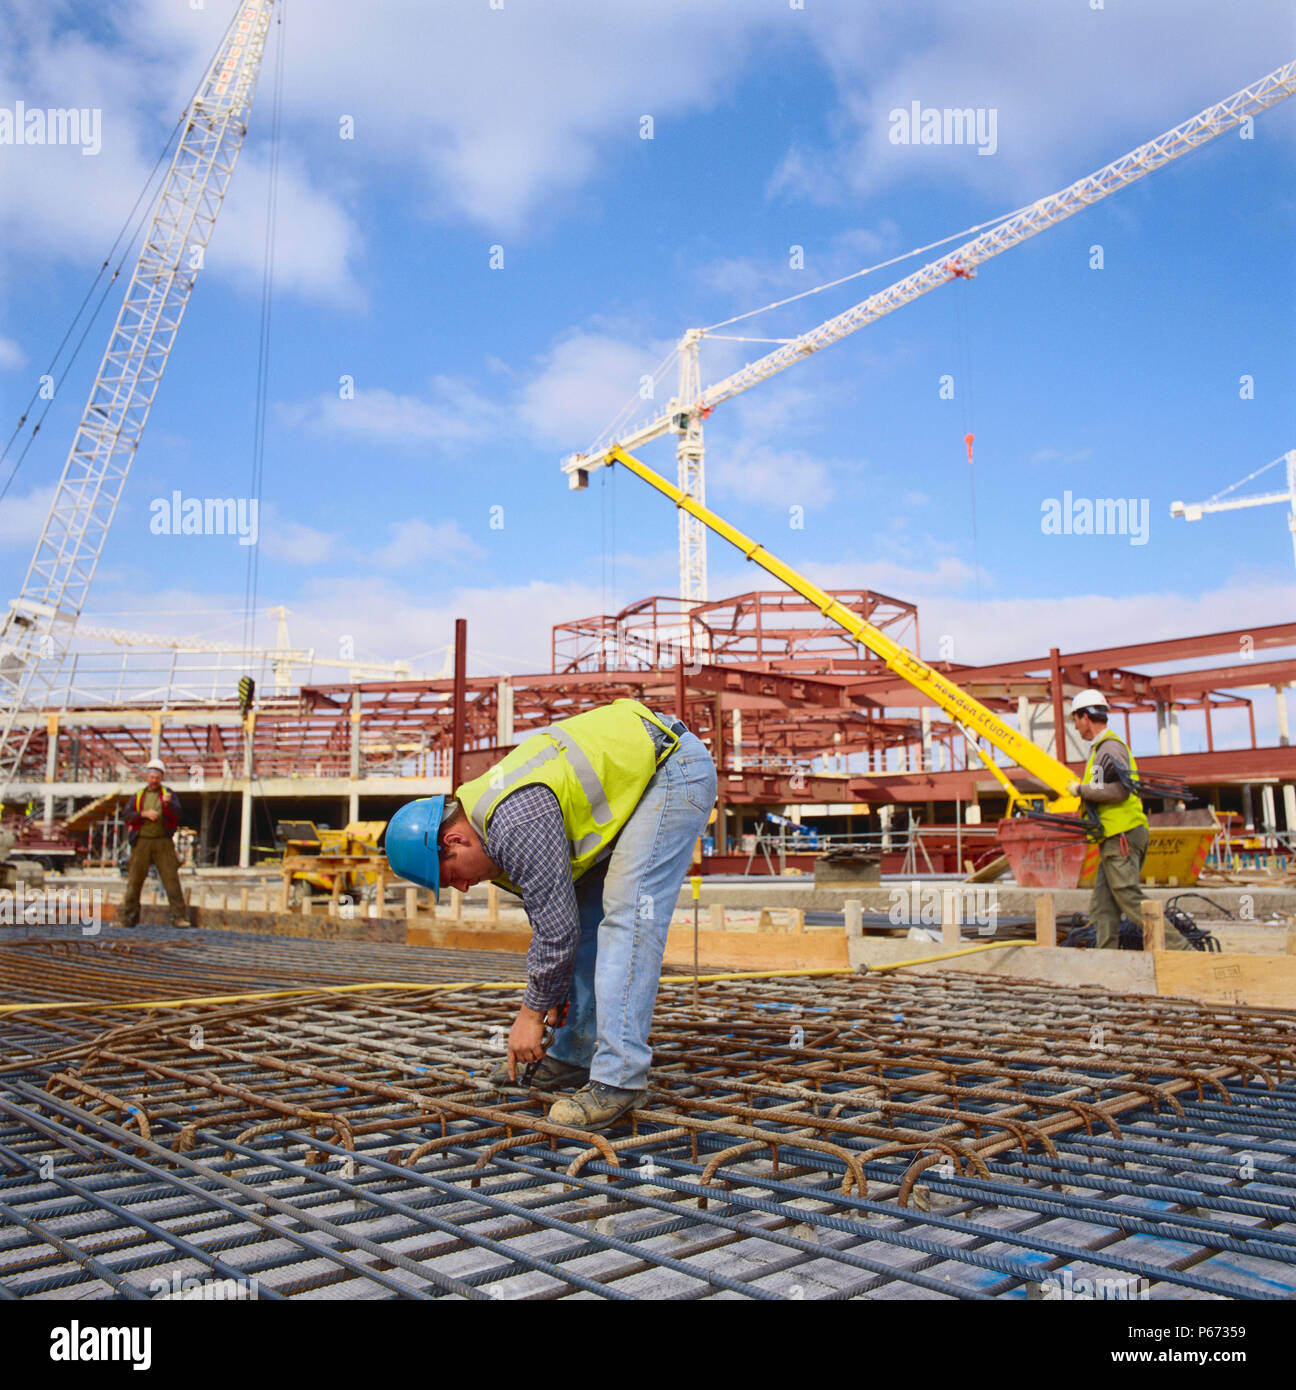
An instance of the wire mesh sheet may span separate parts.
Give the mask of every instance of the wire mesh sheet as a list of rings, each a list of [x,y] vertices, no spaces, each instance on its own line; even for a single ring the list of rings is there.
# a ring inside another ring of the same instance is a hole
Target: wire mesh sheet
[[[1289,1297],[1296,1289],[1296,1016],[953,974],[938,976],[726,981],[663,989],[657,1006],[650,1097],[624,1124],[598,1136],[549,1123],[549,1094],[490,1083],[518,996],[500,989],[323,994],[122,1016],[87,1037],[39,1015],[9,1015],[2,1036],[52,1029],[32,1058],[10,1060],[0,1076],[0,1286],[15,1297],[200,1296],[213,1289],[272,1297],[714,1298]]]

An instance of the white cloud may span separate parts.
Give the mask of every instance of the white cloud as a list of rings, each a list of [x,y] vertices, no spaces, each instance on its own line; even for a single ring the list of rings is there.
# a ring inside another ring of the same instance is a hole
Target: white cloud
[[[434,526],[420,519],[411,519],[394,523],[390,529],[391,540],[374,554],[374,560],[384,568],[401,569],[413,566],[440,566],[459,561],[478,558],[485,553],[454,521],[443,521]]]
[[[1032,454],[1030,462],[1035,465],[1054,464],[1061,466],[1085,462],[1092,457],[1093,452],[1092,448],[1086,447],[1075,449],[1061,449],[1054,447],[1045,447],[1037,450]]]
[[[625,420],[636,423],[659,414],[678,386],[673,369],[668,370],[650,398],[639,396],[642,378],[650,378],[674,345],[659,341],[642,347],[609,332],[582,330],[561,338],[541,359],[536,373],[522,387],[516,410],[520,422],[538,441],[571,451],[586,449],[629,404],[633,407]]]
[[[802,450],[780,450],[764,446],[740,447],[733,449],[714,449],[709,452],[707,462],[707,484],[719,494],[754,502],[783,507],[798,505],[807,510],[823,506],[833,499],[835,490],[830,480],[828,465]]]
[[[273,285],[276,294],[288,291],[349,307],[362,305],[365,297],[355,281],[355,266],[362,250],[362,236],[347,210],[313,182],[309,173],[290,157],[281,157],[277,178]],[[263,149],[249,148],[243,152],[206,257],[206,268],[219,274],[227,271],[244,290],[260,289],[265,261],[265,223],[270,174]]]
[[[364,633],[373,657],[390,660],[414,658],[414,674],[440,675],[445,647],[453,639],[455,619],[466,618],[470,653],[469,674],[494,672],[537,673],[551,669],[551,631],[553,624],[601,612],[601,596],[597,587],[576,582],[558,584],[536,581],[514,585],[463,587],[423,585],[410,589],[384,577],[370,576],[352,580],[330,577],[313,580],[291,603],[293,641],[323,649],[335,649],[340,633]]]
[[[14,369],[21,368],[26,362],[26,357],[19,345],[12,339],[0,335],[0,369]]]
[[[367,7],[361,22],[350,0],[314,0],[288,18],[284,100],[288,128],[310,147],[333,181],[346,180],[361,163],[378,164],[401,181],[402,195],[435,218],[465,218],[512,238],[526,236],[537,212],[570,204],[600,163],[619,156],[660,162],[674,123],[717,102],[741,75],[754,34],[780,26],[744,0],[654,0],[651,5],[609,5],[600,0],[566,0],[562,5],[429,5],[423,0],[389,0]],[[186,74],[214,45],[226,20],[225,7],[210,4],[196,14],[170,0],[145,0],[137,30],[153,33],[155,45],[187,54]],[[654,120],[656,141],[640,140],[640,117],[648,113]],[[354,141],[338,140],[340,116],[354,117]],[[268,60],[257,102],[268,104],[271,72]]]
[[[314,566],[337,561],[350,552],[340,542],[338,536],[280,516],[275,508],[268,505],[262,509],[260,529],[260,547],[267,558],[294,565]]]
[[[90,157],[77,145],[4,147],[4,178],[0,182],[0,238],[8,256],[63,257],[85,266],[98,263],[128,214],[179,111],[191,100],[195,84],[233,7],[212,5],[200,12],[168,3],[159,8],[189,17],[180,26],[156,25],[148,6],[137,4],[79,32],[59,18],[58,7],[27,3],[7,16],[0,30],[0,90],[32,107],[73,107],[100,112],[101,148]],[[361,244],[358,230],[342,200],[321,188],[295,154],[288,139],[278,180],[276,288],[347,303],[359,301],[352,264]],[[206,270],[249,286],[259,285],[262,275],[271,72],[262,73],[247,138],[208,251]]]
[[[285,423],[303,427],[317,435],[360,436],[371,442],[403,444],[455,444],[479,439],[499,428],[499,408],[464,383],[442,376],[433,378],[428,397],[399,393],[381,387],[357,388],[353,398],[344,399],[336,393],[322,395],[309,401],[279,407]]]
[[[9,495],[0,505],[0,543],[25,547],[33,547],[39,537],[54,497],[55,485],[36,487],[25,495]]]
[[[769,254],[725,257],[700,265],[694,274],[707,290],[730,298],[738,311],[745,312],[762,307],[762,302],[775,302],[812,291],[788,309],[788,313],[801,315],[805,328],[839,310],[851,297],[850,284],[860,287],[859,299],[889,282],[885,275],[875,286],[861,273],[904,250],[898,225],[887,216],[877,228],[860,226],[835,234],[822,244],[789,241]],[[833,301],[817,300],[818,286],[838,281],[846,277],[859,277],[847,282]],[[740,334],[752,330],[736,324],[718,331]],[[800,249],[801,268],[794,268],[791,263],[793,247]]]
[[[979,603],[967,598],[936,594],[923,602],[921,618],[925,644],[934,644],[941,633],[953,636],[955,661],[978,664],[1040,656],[1054,646],[1065,652],[1095,649],[1288,621],[1296,599],[1296,586],[1233,583],[1198,595],[1147,593],[1117,597],[1097,594],[1069,596],[1065,598],[1001,597]]]
[[[808,31],[835,83],[838,103],[823,144],[799,136],[769,179],[769,194],[840,205],[901,180],[918,178],[946,187],[953,181],[1016,203],[1043,196],[1266,74],[1290,45],[1290,9],[1282,0],[1266,0],[1225,10],[1207,0],[1176,0],[1172,59],[1166,47],[1167,9],[1155,3],[1105,6],[1029,4],[1018,0],[988,0],[971,7],[958,0],[930,0],[918,30],[910,4],[861,7],[846,0],[829,1]],[[995,110],[998,149],[988,158],[967,145],[892,145],[890,112],[909,109],[915,100],[925,107]]]

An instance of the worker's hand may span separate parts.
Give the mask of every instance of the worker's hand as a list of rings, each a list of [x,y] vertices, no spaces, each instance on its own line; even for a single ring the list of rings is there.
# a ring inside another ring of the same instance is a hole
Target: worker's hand
[[[538,1061],[545,1055],[543,1043],[546,1015],[536,1010],[523,1006],[520,1010],[509,1033],[508,1044],[508,1068],[510,1080],[516,1082],[518,1066]],[[549,1010],[551,1016],[556,1010]]]
[[[1069,795],[1078,797],[1080,794],[1080,781],[1072,779],[1067,785],[1067,790]]]
[[[146,810],[141,812],[142,818],[152,821],[158,820],[160,813],[155,810]]]

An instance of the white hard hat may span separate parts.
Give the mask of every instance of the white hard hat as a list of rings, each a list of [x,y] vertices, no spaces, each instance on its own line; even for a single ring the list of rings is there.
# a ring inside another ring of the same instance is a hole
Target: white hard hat
[[[158,759],[153,759],[145,764],[145,771],[156,770],[165,775],[165,765]]]
[[[1105,713],[1108,708],[1108,702],[1101,692],[1094,689],[1089,689],[1080,692],[1073,699],[1071,703],[1071,713],[1073,717],[1081,712],[1092,709],[1100,709]]]

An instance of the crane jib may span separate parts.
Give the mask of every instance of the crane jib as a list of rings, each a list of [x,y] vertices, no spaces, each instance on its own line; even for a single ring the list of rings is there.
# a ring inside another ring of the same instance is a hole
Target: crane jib
[[[904,647],[899,645],[752,539],[618,445],[605,454],[605,463],[619,462],[741,551],[744,556],[814,603],[822,613],[883,660],[888,668],[930,699],[964,730],[965,735],[979,734],[1052,791],[1058,799],[1053,806],[1070,810],[1075,803],[1066,790],[1073,775],[1068,767],[998,718],[993,712]],[[982,748],[972,742],[982,762],[993,773],[1015,803],[1020,795]]]

